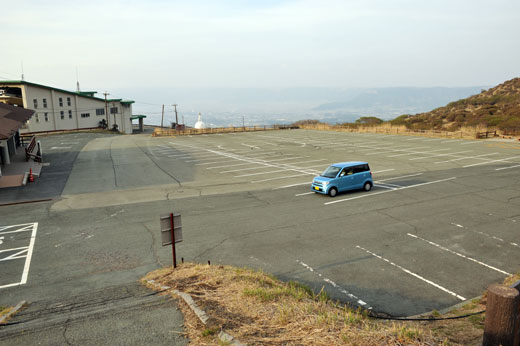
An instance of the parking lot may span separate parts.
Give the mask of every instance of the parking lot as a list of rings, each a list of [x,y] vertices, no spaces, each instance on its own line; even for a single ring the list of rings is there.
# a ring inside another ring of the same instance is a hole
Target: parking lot
[[[158,214],[174,211],[183,216],[183,242],[178,245],[178,256],[190,261],[246,266],[268,271],[282,279],[301,281],[317,291],[323,288],[334,299],[393,315],[406,316],[442,309],[477,296],[491,283],[500,281],[520,269],[518,233],[520,194],[520,144],[505,142],[297,130],[285,130],[234,134],[155,138],[143,135],[99,137],[89,141],[78,155],[61,195],[48,205],[48,215],[40,214],[39,226],[49,232],[51,239],[42,239],[43,247],[61,258],[74,257],[71,277],[80,278],[75,290],[101,286],[97,276],[85,277],[95,271],[94,249],[103,248],[105,270],[122,272],[120,276],[103,277],[108,283],[131,278],[137,279],[152,267],[171,262],[171,250],[161,247],[158,233]],[[372,191],[348,191],[332,198],[310,192],[310,181],[330,164],[344,161],[368,161],[375,181]],[[17,213],[2,219],[1,227],[24,217]],[[48,230],[72,219],[66,232]],[[89,270],[73,269],[86,259],[90,260]],[[35,256],[40,259],[50,255],[45,251],[39,252],[36,239]],[[110,259],[118,261],[117,265],[108,265]],[[60,273],[60,280],[67,280],[67,275]]]

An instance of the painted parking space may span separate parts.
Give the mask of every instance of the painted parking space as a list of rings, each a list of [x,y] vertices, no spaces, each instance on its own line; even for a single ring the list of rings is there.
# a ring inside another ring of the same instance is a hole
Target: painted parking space
[[[28,279],[32,256],[38,227],[38,223],[29,223],[25,224],[0,226],[0,289],[26,284]]]

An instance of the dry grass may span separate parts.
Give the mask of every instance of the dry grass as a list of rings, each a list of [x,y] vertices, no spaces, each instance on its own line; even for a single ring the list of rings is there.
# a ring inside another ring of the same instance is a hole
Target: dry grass
[[[0,317],[1,317],[7,314],[11,311],[12,307],[10,307],[0,306]],[[8,321],[3,321],[6,322]]]
[[[148,274],[144,279],[152,279],[162,284],[190,294],[198,305],[211,317],[211,324],[203,326],[183,301],[179,300],[185,319],[185,328],[187,336],[193,345],[223,345],[216,337],[221,328],[247,345],[438,345],[444,343],[444,337],[436,335],[418,323],[399,323],[376,320],[367,317],[365,312],[344,307],[334,303],[322,292],[315,294],[307,288],[297,283],[283,283],[268,274],[241,268],[192,264],[185,263],[173,271],[169,268],[161,269]]]

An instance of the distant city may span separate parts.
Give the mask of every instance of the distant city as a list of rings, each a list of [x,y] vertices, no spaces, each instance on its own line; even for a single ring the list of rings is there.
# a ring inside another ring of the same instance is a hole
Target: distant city
[[[349,88],[285,88],[281,89],[269,88],[150,88],[123,88],[112,90],[112,96],[135,100],[133,107],[133,114],[143,114],[147,116],[145,124],[161,125],[162,102],[165,106],[163,125],[169,126],[176,121],[173,104],[177,104],[179,123],[193,126],[197,120],[198,113],[202,113],[202,119],[208,127],[268,125],[277,124],[286,124],[305,119],[315,119],[332,124],[348,122],[352,122],[363,116],[375,116],[387,121],[403,114],[414,114],[429,111],[446,104],[479,93],[488,86],[476,86],[472,87],[434,87],[422,88],[414,87],[368,88],[361,89]]]

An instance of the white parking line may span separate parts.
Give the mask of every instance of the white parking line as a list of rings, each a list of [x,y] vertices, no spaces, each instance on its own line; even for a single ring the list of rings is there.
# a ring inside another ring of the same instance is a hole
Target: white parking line
[[[496,160],[492,160],[485,162],[479,163],[463,166],[463,168],[471,167],[481,165],[497,162],[501,162],[508,161],[508,160],[520,158],[520,156],[513,156],[508,158]]]
[[[458,154],[465,153],[473,151],[474,150],[465,150],[467,151],[463,151],[451,153],[447,153],[435,154],[427,156],[415,158],[408,159],[411,160],[420,160],[420,159],[436,157],[443,156],[455,156]]]
[[[445,163],[450,162],[463,160],[476,158],[480,158],[486,156],[494,155],[499,154],[496,152],[494,153],[484,154],[475,156],[463,157],[464,158],[450,159],[450,160],[434,162],[436,164],[441,163]]]
[[[313,183],[311,182],[306,182],[304,183],[300,183],[287,185],[279,187],[273,188],[273,190],[289,188],[297,186],[305,185],[309,185],[309,186]]]
[[[520,167],[520,165],[515,165],[513,166],[505,167],[494,169],[498,171],[501,170],[510,169]]]
[[[375,182],[381,182],[386,181],[399,179],[404,178],[418,176],[424,174],[422,173],[416,173],[418,174],[403,175],[405,176],[394,177],[383,179],[379,179]]]
[[[310,271],[323,278],[323,282],[324,281],[330,284],[335,288],[339,289],[340,292],[346,295],[350,298],[354,300],[360,305],[364,307],[369,310],[373,308],[368,305],[368,304],[356,296],[346,290],[338,285],[336,283],[329,279],[324,277],[321,273],[319,273],[313,268],[303,262],[299,260],[296,260],[297,262],[306,268]]]
[[[420,237],[409,233],[406,234],[409,236],[423,241],[444,251],[451,253],[460,257],[466,259],[493,270],[499,272],[508,276],[509,276],[513,275],[509,273],[497,268],[477,260],[459,253],[451,250],[438,244]]]
[[[374,171],[371,173],[375,174],[385,172],[392,171],[396,169],[386,169],[384,170]]]
[[[22,250],[17,253],[2,259],[3,260],[13,259],[20,258],[26,258],[22,275],[20,283],[13,283],[0,286],[0,289],[10,287],[26,284],[29,272],[36,236],[38,225],[38,223],[32,223],[30,224],[26,224],[6,226],[0,227],[0,234],[11,233],[15,233],[12,231],[5,231],[9,229],[22,226],[25,226],[18,229],[26,231],[32,230],[29,246],[27,247],[4,250],[1,252],[13,251]],[[18,256],[25,252],[28,253],[24,256]]]
[[[480,143],[482,142],[479,141],[469,141],[471,142],[461,143],[461,145],[475,144]]]
[[[307,173],[304,174],[301,174],[288,176],[272,178],[262,180],[252,181],[250,182],[253,183],[258,183],[270,181],[277,180],[285,179],[289,178],[305,176],[311,175]],[[314,175],[313,173],[312,175]]]
[[[323,203],[326,205],[352,200],[362,198],[368,197],[384,193],[403,190],[403,189],[407,189],[430,184],[438,183],[451,180],[456,179],[456,177],[450,177],[452,178],[443,179],[429,182],[411,185],[409,186],[405,186],[395,190],[385,191],[370,193],[365,194],[349,198],[337,200],[329,202]]]
[[[423,277],[399,265],[394,263],[387,259],[362,247],[356,244],[356,248],[360,249],[370,254],[375,257],[380,259],[393,266],[403,271],[408,274],[413,276],[439,289],[453,296],[462,301],[464,301],[467,299],[462,296],[454,292],[449,290],[438,284],[434,283],[434,282]]]
[[[451,150],[450,148],[446,148],[444,149],[440,149],[429,151],[421,151],[423,152],[412,151],[404,153],[388,156],[389,157],[394,157],[410,155],[419,154],[427,154],[440,151]]]
[[[316,192],[311,191],[309,192],[297,194],[295,196],[301,196],[313,194]]]
[[[457,140],[451,140],[443,141],[440,143],[449,143],[463,141],[463,139],[455,139]]]

